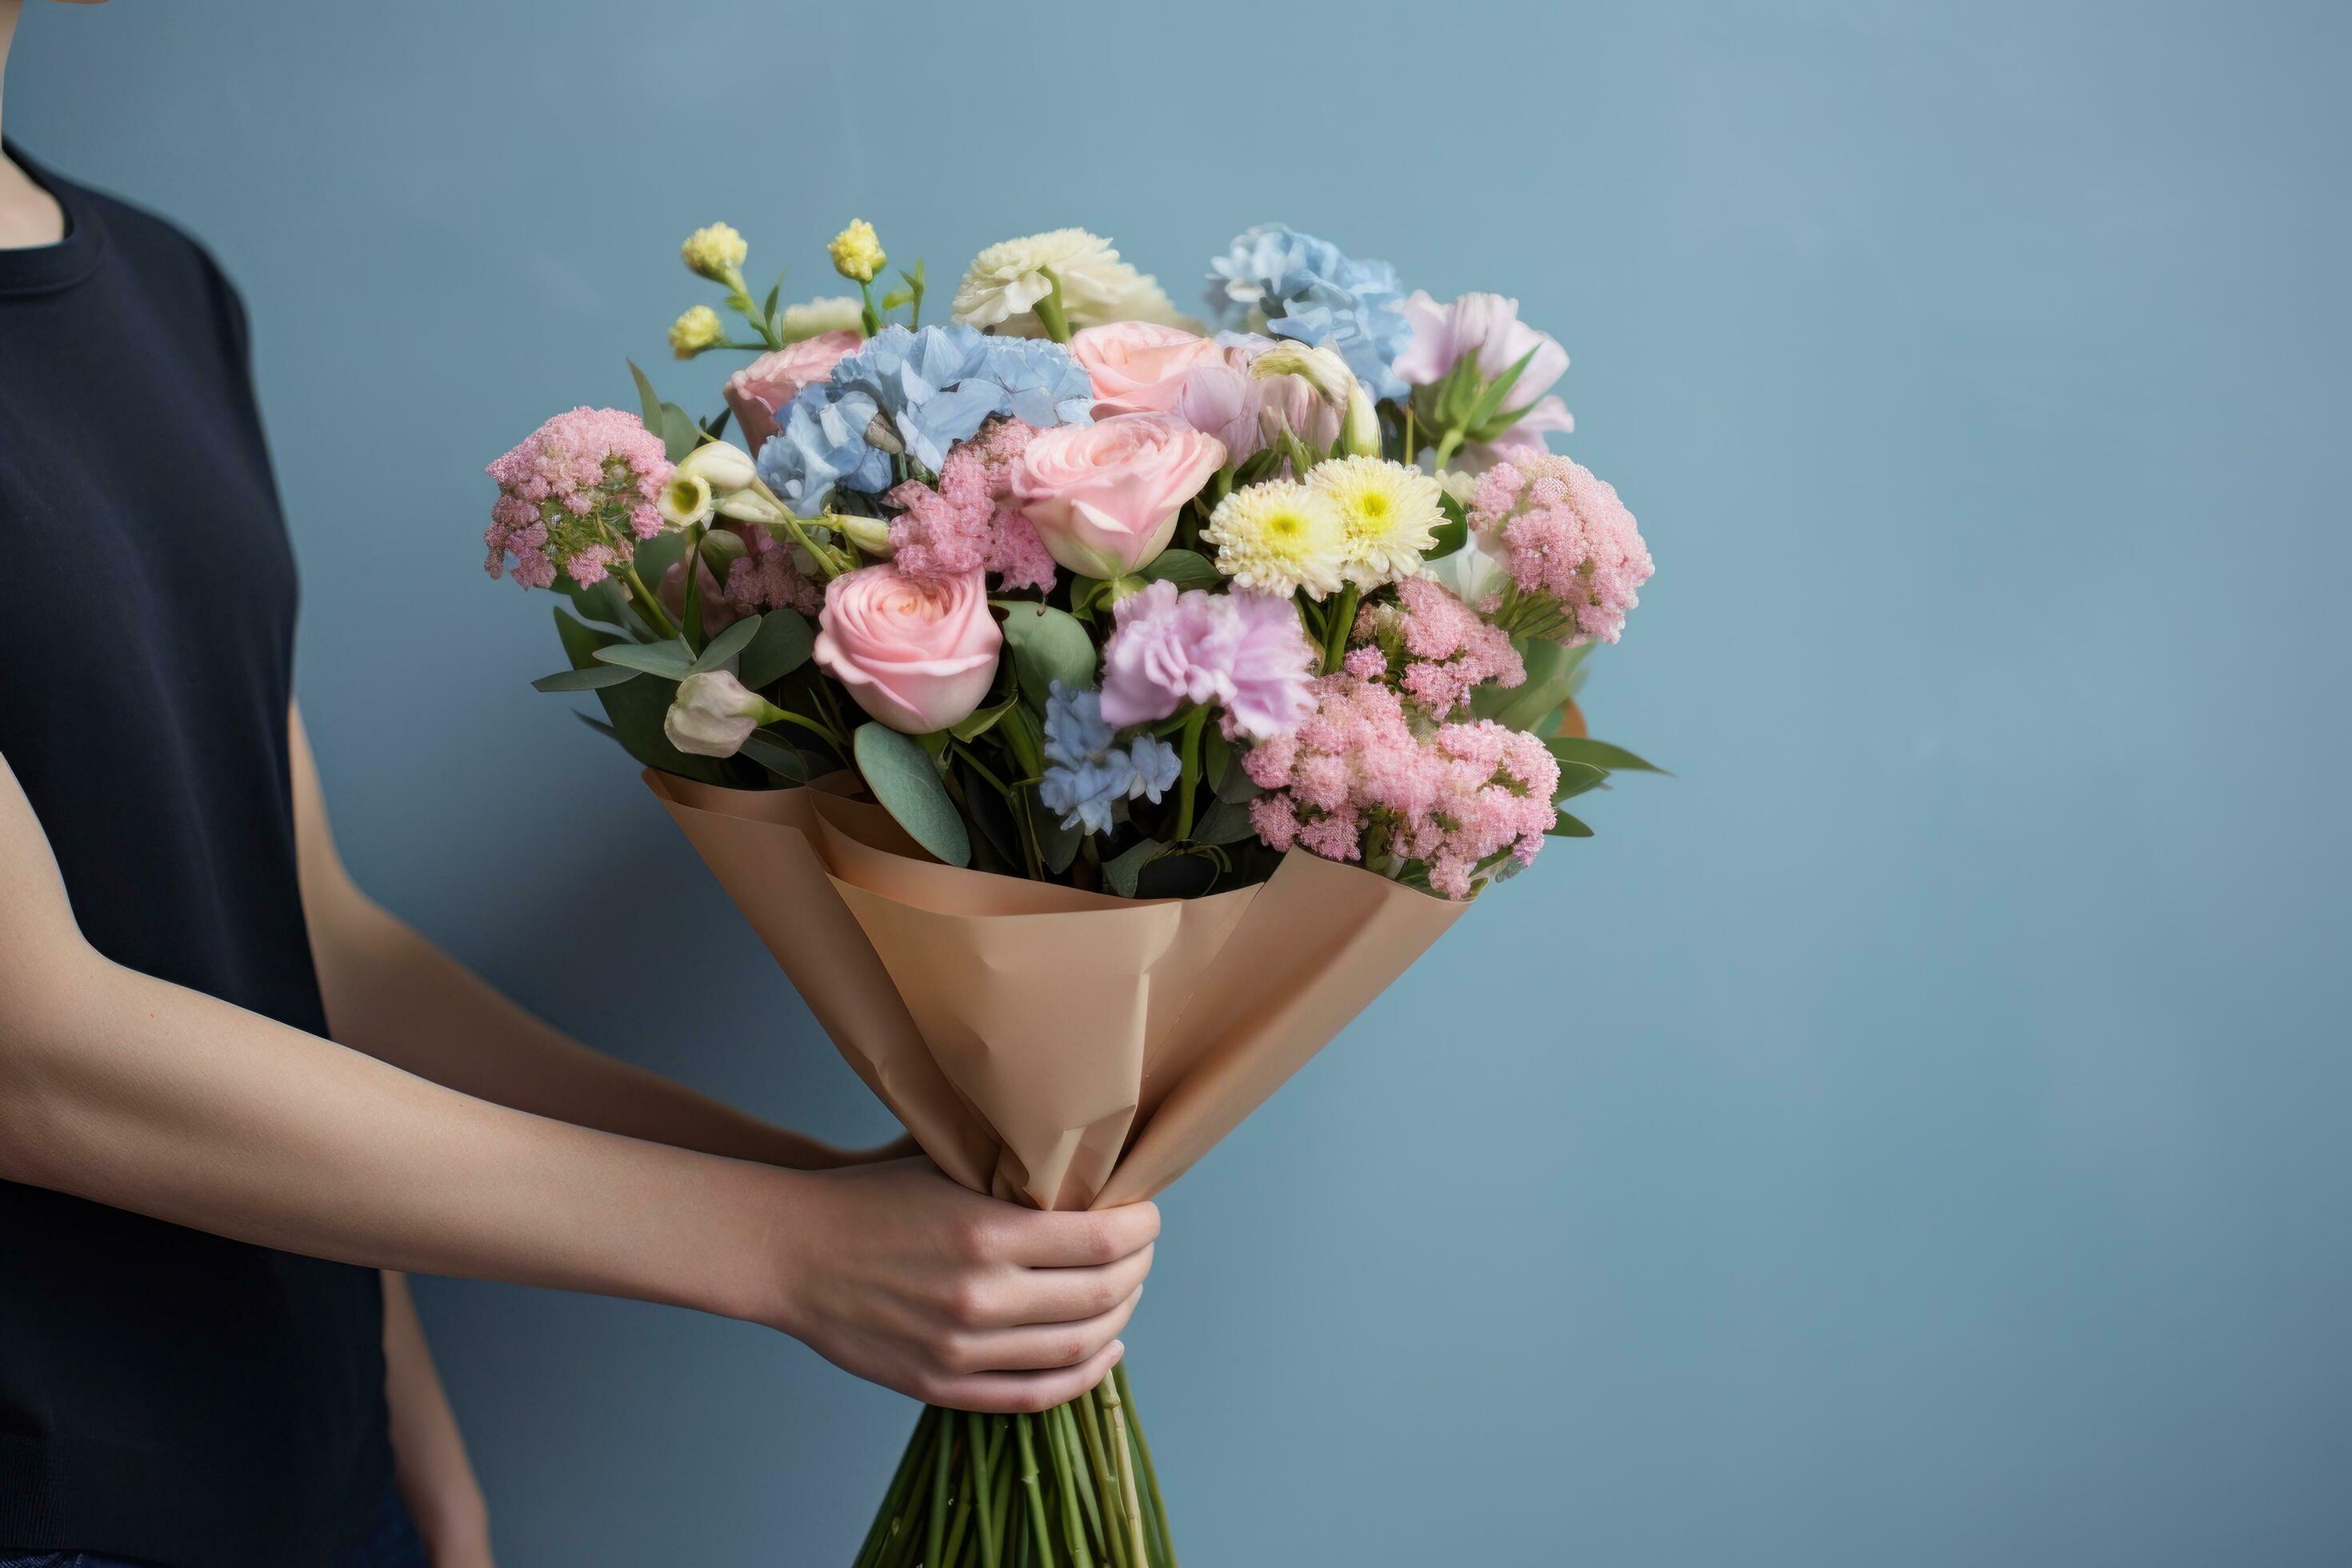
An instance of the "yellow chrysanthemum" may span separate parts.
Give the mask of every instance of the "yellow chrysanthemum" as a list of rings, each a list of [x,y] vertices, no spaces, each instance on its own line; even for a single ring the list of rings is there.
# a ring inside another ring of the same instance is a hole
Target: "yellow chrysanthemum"
[[[1418,573],[1443,517],[1439,482],[1417,468],[1373,457],[1351,456],[1318,463],[1307,477],[1307,487],[1328,499],[1339,512],[1347,531],[1347,577],[1367,590]]]
[[[873,226],[865,219],[852,221],[830,244],[828,252],[836,269],[845,279],[869,284],[887,264],[887,258]]]
[[[748,254],[748,243],[732,226],[721,222],[698,228],[689,235],[681,247],[682,258],[691,270],[714,281],[732,285],[740,279],[740,269]]]
[[[669,329],[668,341],[677,358],[688,359],[719,343],[724,336],[723,323],[716,311],[707,305],[696,305],[682,313]]]
[[[1216,566],[1240,587],[1285,596],[1302,591],[1317,600],[1341,588],[1349,556],[1348,533],[1344,519],[1328,497],[1301,483],[1276,479],[1236,490],[1219,502],[1201,537],[1218,547]]]

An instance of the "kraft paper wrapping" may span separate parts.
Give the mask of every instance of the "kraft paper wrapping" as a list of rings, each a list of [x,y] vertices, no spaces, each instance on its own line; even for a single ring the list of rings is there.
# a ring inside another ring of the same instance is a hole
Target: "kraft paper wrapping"
[[[1156,1195],[1255,1109],[1451,926],[1465,907],[1295,849],[1265,884],[1194,900],[1137,900],[941,865],[924,855],[881,808],[820,785],[779,791],[734,791],[648,770],[644,776],[853,1067],[947,1174],[978,1191],[1049,1209],[1110,1206]]]

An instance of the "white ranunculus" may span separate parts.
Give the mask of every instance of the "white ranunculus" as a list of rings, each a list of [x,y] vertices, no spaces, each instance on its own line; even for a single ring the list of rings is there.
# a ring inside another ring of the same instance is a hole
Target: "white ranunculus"
[[[754,730],[779,711],[742,684],[734,674],[722,669],[687,676],[681,682],[663,723],[666,736],[679,751],[697,755],[725,757],[735,755]]]

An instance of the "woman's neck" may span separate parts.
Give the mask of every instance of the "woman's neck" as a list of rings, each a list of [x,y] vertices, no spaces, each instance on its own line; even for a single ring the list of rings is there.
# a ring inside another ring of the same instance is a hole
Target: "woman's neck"
[[[65,218],[58,201],[0,152],[0,250],[58,244],[65,235]],[[0,0],[0,117],[5,115],[5,73],[21,10],[21,0]]]

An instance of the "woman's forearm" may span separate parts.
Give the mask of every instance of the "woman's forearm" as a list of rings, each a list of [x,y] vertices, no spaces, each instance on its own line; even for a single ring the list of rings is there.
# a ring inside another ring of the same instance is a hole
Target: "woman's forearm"
[[[745,1316],[761,1315],[758,1258],[790,1173],[574,1126],[468,1097],[344,1047],[68,946],[0,1009],[0,1174],[254,1243],[380,1268],[460,1275],[634,1297]]]
[[[431,1352],[405,1275],[387,1270],[383,1275],[383,1347],[391,1436],[399,1490],[429,1549],[434,1568],[479,1568],[491,1563],[487,1507],[467,1448]]]

